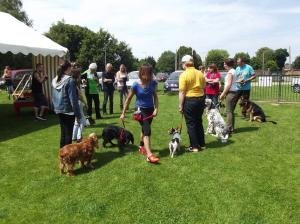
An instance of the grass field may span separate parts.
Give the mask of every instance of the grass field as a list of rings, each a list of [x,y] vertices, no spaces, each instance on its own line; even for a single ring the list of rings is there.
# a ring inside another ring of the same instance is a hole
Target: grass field
[[[227,144],[222,144],[212,137],[206,137],[207,149],[202,152],[194,154],[182,152],[173,159],[169,158],[168,145],[169,137],[167,133],[168,128],[177,125],[180,119],[177,109],[178,103],[176,95],[164,95],[160,92],[159,98],[160,104],[158,117],[153,121],[153,151],[162,158],[159,165],[153,165],[145,162],[145,158],[137,152],[137,146],[130,146],[125,154],[120,154],[116,148],[101,148],[97,151],[93,162],[95,170],[87,170],[76,167],[76,177],[60,176],[58,169],[58,158],[59,129],[57,117],[51,114],[46,122],[33,121],[31,110],[23,110],[21,118],[16,118],[13,112],[11,103],[3,92],[0,95],[0,175],[0,223],[186,223],[300,223],[300,158],[299,117],[300,105],[281,105],[261,104],[269,118],[278,121],[277,126],[270,123],[261,124],[248,122],[237,116],[237,128],[235,133]],[[118,125],[118,101],[116,96],[115,105],[116,114],[99,121],[94,127],[85,130],[85,135],[94,131],[100,135],[104,126],[111,124]],[[136,142],[140,130],[138,124],[131,119],[131,114],[127,115],[126,127],[135,134]],[[189,144],[184,125],[183,147]]]

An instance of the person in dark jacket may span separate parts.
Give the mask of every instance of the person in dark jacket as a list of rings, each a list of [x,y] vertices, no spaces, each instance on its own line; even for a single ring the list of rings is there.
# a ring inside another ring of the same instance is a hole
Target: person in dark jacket
[[[91,63],[89,66],[89,70],[81,76],[81,78],[84,85],[85,83],[85,93],[87,101],[87,114],[90,118],[92,115],[92,102],[94,101],[95,106],[96,118],[96,119],[100,119],[102,118],[100,112],[100,104],[98,88],[99,79],[97,73],[97,64],[95,63]]]
[[[70,75],[71,71],[71,62],[65,61],[60,67],[57,75],[52,81],[52,101],[54,106],[54,110],[56,114],[58,114],[60,125],[61,130],[60,147],[61,148],[66,145],[72,143],[72,135],[74,122],[80,123],[81,116],[78,101],[78,95],[77,91],[76,82]]]
[[[35,70],[32,76],[32,87],[31,85],[32,90],[32,94],[34,101],[34,107],[35,119],[40,120],[46,120],[46,118],[44,116],[45,112],[48,108],[48,102],[43,92],[43,83],[47,81],[48,77],[45,73],[44,75],[44,68],[42,64],[41,63],[37,63],[39,64],[36,64],[36,72]]]
[[[108,99],[109,99],[110,103],[109,107],[110,111],[110,114],[113,114],[113,104],[114,88],[115,76],[112,72],[112,64],[108,63],[106,66],[106,70],[103,74],[102,76],[103,84],[104,97],[103,108],[103,113],[107,113],[106,107]]]

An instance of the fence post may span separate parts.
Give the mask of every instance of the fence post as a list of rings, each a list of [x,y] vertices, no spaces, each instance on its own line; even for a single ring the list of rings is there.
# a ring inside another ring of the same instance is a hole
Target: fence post
[[[279,73],[279,77],[278,75],[279,79],[278,94],[278,103],[280,103],[281,99],[282,84],[282,80],[283,78],[282,77],[282,73]]]

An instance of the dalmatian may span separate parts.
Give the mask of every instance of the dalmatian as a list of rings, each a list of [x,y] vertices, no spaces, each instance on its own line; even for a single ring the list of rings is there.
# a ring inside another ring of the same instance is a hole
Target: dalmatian
[[[206,110],[206,114],[208,122],[208,126],[205,135],[209,134],[216,137],[220,139],[222,143],[226,143],[228,139],[229,135],[228,128],[223,118],[220,113],[217,104],[214,108],[213,106],[213,103],[211,99],[207,99],[205,100]]]

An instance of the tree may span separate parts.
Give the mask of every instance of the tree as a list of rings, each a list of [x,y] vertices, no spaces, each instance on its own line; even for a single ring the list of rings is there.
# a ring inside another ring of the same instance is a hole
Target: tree
[[[95,33],[87,28],[76,25],[67,24],[63,21],[60,21],[55,24],[53,24],[49,31],[45,34],[50,38],[56,42],[69,49],[70,60],[79,62],[83,67],[83,68],[87,68],[91,62],[96,62],[98,66],[99,70],[104,70],[105,66],[105,62],[113,64],[113,70],[117,71],[122,63],[126,66],[128,71],[131,71],[133,68],[134,58],[132,54],[131,48],[124,42],[120,42],[112,35],[108,32],[102,29]]]
[[[288,49],[284,49],[280,48],[280,49],[275,50],[274,54],[274,58],[277,65],[280,70],[282,70],[284,68],[286,60],[289,55],[289,54],[287,50]]]
[[[256,57],[252,57],[250,61],[251,66],[255,69],[261,69],[262,67],[262,61],[261,61]]]
[[[293,64],[293,68],[296,69],[300,69],[300,56],[297,56],[294,61]]]
[[[258,49],[256,53],[256,60],[258,66],[260,66],[256,68],[258,69],[262,69],[263,67],[263,60],[266,65],[266,61],[267,62],[271,60],[274,60],[274,50],[270,49],[272,48],[265,47],[261,47],[263,48]]]
[[[249,64],[251,60],[250,59],[250,55],[248,53],[242,52],[238,52],[240,53],[236,53],[234,57],[235,62],[236,62],[238,58],[242,58],[246,59],[246,63]]]
[[[197,69],[201,64],[202,66],[202,60],[200,55],[194,50],[190,47],[184,46],[180,46],[178,50],[177,51],[177,65],[180,65],[182,57],[187,54],[193,56],[194,64],[194,65]],[[180,68],[180,66],[176,66],[179,68]]]
[[[175,53],[171,51],[164,51],[158,59],[157,63],[156,68],[157,71],[171,73],[173,70],[174,72],[175,55]]]
[[[224,70],[223,64],[224,66],[224,60],[228,58],[229,57],[229,53],[225,50],[219,49],[212,49],[214,50],[210,50],[207,55],[205,60],[206,66],[208,66],[213,63],[217,65],[218,69],[222,70],[223,68]]]
[[[275,60],[270,60],[266,62],[265,67],[271,71],[269,72],[273,72],[278,71],[279,68]]]
[[[153,58],[155,57],[149,56],[143,59],[139,60],[139,67],[143,65],[144,64],[148,64],[152,65],[154,71],[156,68],[156,60]]]
[[[55,24],[52,25],[49,30],[45,35],[59,44],[67,48],[69,51],[70,60],[74,62],[77,58],[84,39],[89,35],[92,35],[93,32],[87,28],[76,25],[73,25],[67,24],[63,21],[60,21]]]
[[[8,13],[15,17],[17,19],[25,23],[26,25],[31,26],[33,25],[33,21],[30,19],[28,17],[25,11],[23,9],[22,11],[23,4],[21,0],[0,0],[0,11]]]

